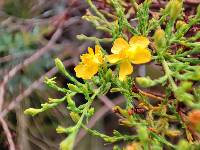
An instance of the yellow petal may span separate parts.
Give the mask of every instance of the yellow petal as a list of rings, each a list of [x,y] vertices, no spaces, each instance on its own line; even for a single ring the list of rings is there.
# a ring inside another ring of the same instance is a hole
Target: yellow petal
[[[88,63],[90,64],[81,64],[77,65],[74,69],[76,73],[76,76],[83,79],[91,79],[98,71],[98,65],[93,63],[94,64]]]
[[[92,48],[88,47],[88,52],[90,55],[94,55],[94,52]]]
[[[126,61],[122,62],[120,65],[119,76],[119,80],[124,81],[125,80],[127,75],[130,75],[133,71],[133,67],[130,62]]]
[[[137,64],[141,64],[146,63],[150,61],[151,61],[151,54],[149,50],[144,48],[139,47],[135,49],[133,56],[131,60],[132,60],[132,63]]]
[[[91,79],[98,71],[98,64],[90,64],[92,65],[88,64],[86,65],[85,66],[85,74],[83,78],[84,79]]]
[[[115,40],[113,46],[111,50],[111,52],[115,54],[119,54],[120,52],[121,51],[125,49],[128,49],[129,45],[123,38],[119,38]]]
[[[108,61],[113,64],[121,60],[120,55],[118,54],[110,54],[112,55],[108,55],[107,58]]]
[[[74,69],[76,73],[76,76],[80,78],[83,76],[85,69],[84,68],[84,64],[81,64],[77,65]]]
[[[129,44],[131,45],[135,45],[133,44],[139,45],[144,48],[146,48],[149,44],[150,43],[148,38],[141,36],[134,36],[130,39]]]
[[[80,56],[81,60],[83,63],[87,63],[87,62],[92,60],[94,56],[89,54],[84,54]]]
[[[98,61],[99,64],[102,64],[103,62],[103,55],[101,49],[99,45],[96,45],[95,48],[95,56]]]
[[[101,51],[101,49],[99,45],[95,45],[95,54],[102,54]]]

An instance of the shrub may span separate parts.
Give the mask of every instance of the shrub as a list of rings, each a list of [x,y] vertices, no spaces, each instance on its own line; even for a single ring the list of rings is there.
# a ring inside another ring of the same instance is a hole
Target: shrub
[[[200,23],[200,6],[198,6],[195,16],[190,16],[189,21],[185,22],[184,17],[183,0],[172,0],[162,9],[154,16],[150,15],[151,0],[147,0],[138,5],[134,0],[130,1],[136,13],[135,18],[131,21],[136,21],[137,25],[133,27],[126,11],[124,3],[128,2],[117,0],[108,0],[107,5],[111,11],[107,12],[100,10],[93,4],[91,0],[86,0],[91,8],[83,18],[91,23],[99,30],[106,33],[104,38],[90,37],[83,35],[76,36],[81,40],[90,40],[96,43],[94,50],[88,47],[88,53],[82,55],[80,63],[75,67],[76,77],[72,76],[65,68],[59,58],[55,59],[55,63],[59,71],[71,81],[67,87],[59,87],[54,78],[44,80],[46,84],[55,90],[64,93],[64,97],[60,99],[54,99],[50,98],[48,102],[42,105],[39,109],[31,108],[25,110],[25,114],[34,115],[55,107],[60,104],[67,102],[67,108],[75,125],[67,128],[60,126],[56,129],[58,133],[64,133],[68,135],[60,144],[61,150],[68,150],[73,149],[74,141],[80,128],[83,128],[93,135],[101,138],[108,143],[115,143],[123,140],[126,144],[123,149],[146,149],[175,149],[180,150],[199,149],[199,142],[200,110],[200,89],[199,87],[200,73],[199,59],[200,45],[197,41],[200,37],[199,31],[192,34],[188,34],[192,27]],[[109,92],[120,92],[126,100],[124,109],[116,105],[113,109],[114,113],[120,115],[119,123],[132,129],[136,129],[136,133],[123,134],[115,130],[112,137],[86,127],[87,121],[94,113],[95,109],[92,105],[93,101],[99,96],[107,94]],[[137,70],[133,66],[148,63],[159,65],[163,75],[155,79],[148,76],[144,77],[136,77],[131,75]],[[149,88],[156,86],[164,88],[164,95],[154,94],[151,92],[146,92],[143,88]],[[76,94],[83,94],[87,103],[77,106],[73,98]],[[111,51],[102,47],[102,43],[108,43],[112,46]],[[170,141],[174,138],[179,139],[178,144]],[[121,148],[116,145],[113,149],[117,150]],[[76,78],[83,78],[82,82]]]

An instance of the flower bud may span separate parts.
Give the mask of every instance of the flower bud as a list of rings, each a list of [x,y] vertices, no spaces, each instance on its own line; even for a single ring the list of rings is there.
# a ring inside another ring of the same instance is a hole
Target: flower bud
[[[148,77],[138,77],[137,76],[136,81],[141,87],[145,87],[145,88],[153,86],[154,84],[153,80],[152,80]]]
[[[114,93],[115,92],[120,92],[122,90],[119,88],[114,88],[110,89],[110,92]]]
[[[55,60],[55,64],[58,70],[64,74],[65,74],[65,68],[63,64],[59,58],[56,58]]]
[[[165,33],[162,29],[157,29],[154,34],[154,40],[157,48],[161,48],[166,46],[166,42]]]
[[[77,123],[78,122],[80,118],[79,114],[74,112],[70,112],[70,116],[75,123]]]
[[[188,25],[183,21],[179,20],[178,22],[177,20],[176,27],[177,31],[176,36],[177,38],[181,38],[183,36],[185,36],[183,35],[187,32],[188,28]]]
[[[24,113],[24,114],[34,116],[41,112],[41,109],[29,108],[25,110]]]
[[[139,126],[137,132],[138,132],[140,141],[144,141],[148,140],[148,132],[146,126]]]
[[[59,133],[70,133],[74,132],[75,128],[73,125],[73,127],[69,127],[65,128],[61,126],[59,126],[56,128],[56,132]]]
[[[126,150],[142,150],[142,148],[140,144],[141,143],[137,143],[135,142],[133,143],[132,143],[126,146]]]
[[[63,99],[58,99],[48,98],[48,102],[51,103],[59,103],[63,101]]]
[[[190,145],[187,141],[183,140],[180,140],[179,144],[178,142],[177,150],[190,150]]]
[[[75,85],[70,83],[68,84],[67,84],[69,89],[73,92],[81,93],[79,92],[81,92],[80,89]]]
[[[56,128],[56,132],[59,133],[66,133],[66,128],[62,127],[63,126],[59,126]]]
[[[190,113],[189,113],[188,117],[190,122],[193,127],[199,131],[200,129],[200,110],[194,110]]]
[[[60,143],[60,149],[63,150],[72,150],[73,148],[74,143],[76,135],[76,132],[75,132],[73,133],[72,133],[65,139]]]
[[[71,108],[75,107],[75,103],[72,99],[70,95],[67,95],[67,99],[68,107],[73,107]]]
[[[124,126],[131,127],[132,127],[132,123],[127,119],[120,119],[119,122],[119,124]]]
[[[93,107],[89,109],[88,114],[90,118],[94,113],[94,108]]]
[[[193,83],[191,82],[190,82],[184,81],[186,82],[181,82],[181,85],[180,85],[182,89],[187,90],[191,89]]]
[[[182,0],[171,0],[167,5],[165,11],[166,9],[166,12],[170,15],[171,19],[175,20],[181,12],[182,11],[182,7],[183,3]]]
[[[185,82],[181,82],[180,86],[175,90],[175,95],[178,100],[185,103],[190,106],[191,106],[193,102],[192,101],[194,100],[194,96],[191,94],[186,92],[192,88],[192,82],[183,81]]]
[[[178,130],[166,130],[165,134],[168,136],[173,137],[180,136],[181,134],[182,133]]]
[[[105,78],[106,76],[106,81],[110,81],[112,78],[112,71],[113,70],[109,69],[108,70],[106,73]]]
[[[119,114],[125,117],[128,117],[129,115],[127,110],[120,108],[122,107],[117,106],[116,105],[113,109],[114,112]]]
[[[176,29],[178,30],[183,28],[187,25],[184,21],[178,20],[176,24]]]
[[[119,146],[115,145],[113,148],[113,150],[121,150]]]

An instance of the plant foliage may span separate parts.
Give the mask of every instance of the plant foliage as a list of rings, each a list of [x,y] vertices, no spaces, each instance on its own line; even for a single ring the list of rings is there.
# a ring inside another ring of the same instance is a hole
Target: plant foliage
[[[137,20],[137,25],[133,27],[126,15],[125,9],[123,5],[124,1],[116,0],[108,0],[107,2],[112,10],[112,13],[104,13],[97,8],[91,0],[86,0],[91,8],[83,18],[93,24],[97,29],[110,35],[111,36],[105,38],[89,37],[85,35],[77,35],[78,39],[83,40],[91,40],[101,47],[101,43],[108,43],[113,46],[119,38],[129,41],[130,37],[146,37],[150,42],[148,48],[152,56],[151,63],[161,66],[163,75],[155,80],[150,77],[133,77],[128,72],[125,80],[119,80],[121,62],[111,63],[106,59],[110,50],[101,48],[104,63],[97,63],[96,54],[89,53],[81,56],[83,69],[91,65],[96,67],[98,72],[90,79],[86,79],[81,82],[67,71],[62,63],[59,59],[55,59],[55,63],[59,71],[72,82],[65,87],[59,87],[54,78],[44,80],[48,86],[59,92],[63,93],[65,96],[59,99],[49,98],[48,102],[41,105],[41,108],[30,108],[25,110],[25,114],[29,114],[33,116],[64,103],[66,103],[71,117],[75,124],[74,126],[66,127],[59,126],[56,130],[59,133],[63,133],[68,136],[61,142],[60,147],[63,150],[69,150],[73,149],[75,139],[80,128],[83,128],[93,135],[101,138],[107,143],[114,143],[119,141],[123,141],[128,145],[123,148],[128,150],[130,148],[140,150],[156,149],[160,150],[165,148],[170,149],[182,150],[199,149],[199,133],[200,117],[198,113],[200,106],[200,89],[199,85],[200,75],[200,61],[199,57],[200,49],[200,43],[196,41],[200,38],[200,31],[191,36],[187,34],[192,27],[200,23],[200,6],[198,6],[195,16],[191,16],[188,22],[184,22],[184,9],[182,0],[173,0],[169,1],[165,8],[160,10],[159,16],[155,17],[150,15],[151,0],[145,0],[142,4],[137,4],[134,0],[130,0],[137,13],[133,20]],[[95,109],[91,104],[100,96],[110,92],[120,92],[126,99],[126,106],[123,108],[116,106],[113,111],[121,116],[120,124],[130,128],[136,129],[136,133],[128,135],[113,130],[113,135],[109,136],[92,129],[86,128],[87,120],[94,114]],[[145,92],[140,88],[149,88],[155,86],[161,86],[165,89],[164,96],[155,95]],[[87,103],[77,106],[73,98],[77,94],[83,94]],[[180,142],[174,143],[168,138],[176,138]],[[120,147],[114,146],[114,150],[122,149]],[[88,59],[84,65],[84,59]]]

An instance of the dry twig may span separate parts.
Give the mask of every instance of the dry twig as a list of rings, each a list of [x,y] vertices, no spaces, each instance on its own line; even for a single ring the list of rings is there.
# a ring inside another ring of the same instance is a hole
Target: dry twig
[[[57,71],[56,67],[53,68],[42,76],[31,85],[28,87],[30,88],[28,88],[15,98],[14,98],[8,106],[4,109],[3,110],[0,114],[1,117],[5,117],[9,111],[13,110],[23,99],[31,94],[33,90],[34,90],[40,86],[43,82],[46,76],[47,77],[52,77],[55,73],[56,75]],[[65,66],[68,66],[74,64],[74,62],[73,58],[68,60],[67,60],[63,62]]]
[[[35,53],[28,58],[22,63],[17,65],[12,69],[8,72],[9,73],[5,75],[2,82],[0,86],[0,110],[2,110],[3,103],[4,99],[5,89],[6,85],[10,79],[14,77],[16,73],[23,69],[25,67],[37,60],[44,54],[51,49],[56,41],[60,36],[62,33],[62,28],[60,28],[62,27],[58,28],[54,34],[51,39],[46,46],[40,49]]]
[[[0,121],[2,125],[2,127],[6,135],[9,145],[9,150],[15,150],[15,147],[14,142],[12,138],[12,136],[7,124],[3,118],[4,117],[0,117]]]

